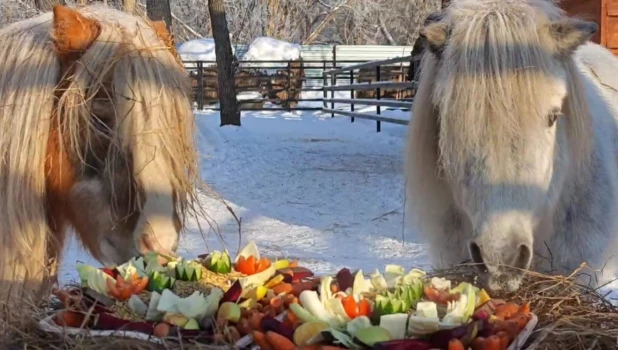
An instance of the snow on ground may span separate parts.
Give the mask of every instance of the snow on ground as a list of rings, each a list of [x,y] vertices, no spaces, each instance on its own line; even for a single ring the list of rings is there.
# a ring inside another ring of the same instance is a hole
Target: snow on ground
[[[367,273],[390,262],[408,267],[430,268],[423,246],[408,223],[403,230],[403,144],[406,130],[404,126],[382,123],[382,133],[375,133],[375,122],[357,119],[353,124],[348,118],[305,112],[243,112],[242,127],[219,127],[219,114],[213,111],[205,111],[196,114],[202,175],[206,182],[223,197],[241,220],[241,246],[253,239],[266,255],[298,259],[318,273],[332,273],[343,267],[360,268]],[[237,252],[239,244],[238,225],[223,203],[216,198],[204,195],[201,200],[218,226],[223,242],[208,228],[206,221],[193,222],[181,240],[178,254],[190,258],[214,249],[228,248],[233,255]],[[61,282],[77,278],[74,266],[77,261],[101,266],[70,240],[61,269]],[[407,117],[407,112],[384,111],[385,115]],[[199,233],[198,224],[206,228],[204,234]],[[610,287],[618,291],[618,283]]]
[[[350,123],[349,118],[332,117],[320,113],[296,112],[287,113],[262,111],[258,112],[243,112],[242,127],[219,127],[219,115],[215,112],[197,113],[196,118],[198,125],[202,175],[206,182],[224,198],[242,220],[241,231],[243,245],[253,239],[266,254],[298,259],[318,272],[334,272],[342,267],[361,268],[365,271],[381,268],[387,263],[398,263],[409,267],[424,265],[423,246],[416,243],[415,233],[403,229],[403,141],[405,126],[382,124],[383,133],[375,133],[375,122],[360,120]],[[218,225],[227,248],[234,253],[238,248],[238,226],[224,205],[216,199],[204,195],[203,200],[212,218]],[[197,223],[192,223],[189,234],[182,238],[178,253],[187,257],[193,257],[210,249],[222,249],[222,244],[213,232],[202,235],[197,230]],[[61,280],[75,278],[74,264],[78,260],[100,266],[71,241],[61,271]]]

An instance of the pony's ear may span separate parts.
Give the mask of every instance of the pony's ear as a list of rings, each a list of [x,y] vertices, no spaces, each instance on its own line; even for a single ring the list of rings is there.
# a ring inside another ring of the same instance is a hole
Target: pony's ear
[[[77,54],[81,54],[87,50],[98,37],[101,29],[99,25],[96,21],[86,18],[77,11],[61,5],[55,5],[53,9],[53,30],[52,34],[58,53],[61,57],[71,57]]]
[[[173,38],[172,36],[167,29],[165,21],[161,20],[156,20],[158,21],[150,21],[150,24],[159,39],[163,41],[166,45],[171,46],[173,46]]]
[[[585,44],[598,30],[598,26],[595,22],[582,20],[573,18],[566,18],[554,21],[549,24],[549,33],[555,44],[556,53],[559,55],[570,55],[581,45]]]
[[[446,23],[441,22],[439,21],[432,21],[425,25],[420,31],[420,36],[425,40],[429,50],[438,56],[441,55],[447,40],[448,27]],[[429,19],[429,17],[426,21],[426,24]]]

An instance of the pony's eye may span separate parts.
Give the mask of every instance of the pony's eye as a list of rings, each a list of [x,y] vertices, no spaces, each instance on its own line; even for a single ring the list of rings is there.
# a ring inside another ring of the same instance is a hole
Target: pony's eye
[[[548,119],[548,126],[551,127],[554,125],[558,118],[562,115],[561,111],[553,111],[549,114]]]

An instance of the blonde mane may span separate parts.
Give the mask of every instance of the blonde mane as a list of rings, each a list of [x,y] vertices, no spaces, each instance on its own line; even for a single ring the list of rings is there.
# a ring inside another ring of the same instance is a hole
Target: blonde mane
[[[411,131],[419,133],[409,137],[410,142],[428,142],[420,133],[426,133],[427,127],[421,125],[436,122],[440,127],[437,131],[439,154],[439,164],[447,174],[461,174],[465,166],[480,166],[482,160],[494,165],[495,176],[500,177],[517,171],[508,167],[508,160],[518,156],[524,147],[527,138],[543,131],[541,124],[546,112],[535,109],[549,98],[556,68],[551,55],[551,44],[542,29],[548,23],[563,16],[562,10],[551,1],[543,0],[456,0],[445,10],[443,21],[449,25],[449,40],[439,61],[426,57],[420,84],[433,85],[431,95],[421,93],[415,100]],[[577,161],[585,163],[592,149],[588,107],[583,97],[579,75],[571,58],[564,58],[563,65],[568,83],[568,97],[563,108],[572,134],[573,152]],[[437,77],[431,66],[446,62]],[[479,164],[467,164],[472,153]],[[419,149],[428,149],[427,145],[419,145]],[[436,79],[433,83],[425,81]]]
[[[187,219],[187,214],[197,216],[200,210],[195,189],[202,187],[196,153],[190,86],[184,70],[147,21],[101,6],[77,8],[81,14],[98,22],[102,28],[99,37],[79,60],[70,77],[60,77],[60,64],[52,43],[52,13],[47,14],[0,29],[0,44],[3,54],[0,66],[0,152],[3,161],[0,170],[0,198],[0,270],[2,285],[0,296],[3,301],[11,281],[33,281],[29,291],[35,292],[47,271],[46,252],[49,248],[50,229],[46,223],[45,195],[46,189],[45,159],[51,124],[50,117],[55,113],[62,122],[58,130],[67,143],[68,153],[84,164],[85,145],[89,145],[92,133],[96,132],[87,102],[101,89],[105,77],[112,77],[117,130],[110,132],[110,159],[123,160],[133,158],[132,170],[139,187],[139,196],[148,196],[153,206],[171,202],[150,199],[174,191],[180,218]],[[53,96],[61,79],[69,82],[65,92],[59,100]],[[139,225],[147,225],[156,218],[156,210],[150,209],[151,216],[141,215]],[[114,169],[114,160],[106,163],[106,177],[121,176]],[[7,267],[13,265],[20,268],[10,273]],[[156,208],[169,211],[175,208]],[[143,197],[136,203],[145,203]]]

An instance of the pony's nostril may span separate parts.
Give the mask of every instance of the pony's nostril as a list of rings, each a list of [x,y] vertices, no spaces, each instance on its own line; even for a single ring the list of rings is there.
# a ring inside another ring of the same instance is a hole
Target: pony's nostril
[[[471,242],[469,246],[469,251],[471,259],[475,266],[476,267],[482,270],[486,270],[486,266],[485,266],[480,247],[475,242]]]
[[[518,247],[518,248],[516,257],[513,265],[517,268],[525,270],[526,268],[527,270],[530,265],[532,257],[532,252],[529,246],[524,244],[523,244]]]

